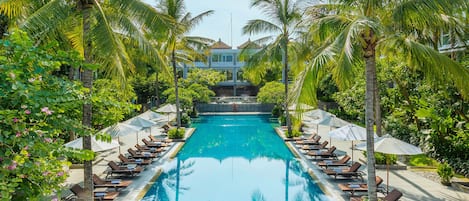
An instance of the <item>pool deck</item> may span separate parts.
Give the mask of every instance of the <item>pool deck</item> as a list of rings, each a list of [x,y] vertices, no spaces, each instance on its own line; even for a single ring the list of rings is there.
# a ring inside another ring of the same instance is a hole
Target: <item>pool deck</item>
[[[389,179],[390,189],[396,188],[405,195],[399,200],[406,201],[414,200],[427,201],[448,201],[469,200],[469,194],[456,190],[452,187],[447,187],[419,175],[410,170],[390,170],[390,177]],[[130,178],[133,182],[129,187],[122,189],[117,201],[140,200],[144,195],[150,186],[157,178],[164,164],[172,159],[182,146],[184,142],[174,142],[167,152],[156,160],[150,165],[145,167],[144,171],[136,177]],[[350,180],[335,179],[326,175],[314,164],[308,159],[290,142],[285,142],[301,160],[304,167],[307,167],[313,177],[318,180],[320,185],[324,192],[334,200],[349,200],[350,195],[345,193],[338,189],[337,183],[350,182]],[[118,149],[112,150],[100,153],[94,163],[93,172],[103,178],[106,176],[107,165],[108,161],[118,161]],[[73,184],[83,182],[83,169],[70,169],[70,176],[66,181],[65,185],[70,186]],[[127,149],[134,146],[136,142],[135,134],[121,137],[122,146],[121,147],[122,153],[126,153]],[[351,154],[351,141],[344,141],[332,140],[332,145],[336,146],[339,152]],[[319,135],[322,136],[321,141],[330,140],[327,134],[330,128],[326,126],[319,126]],[[363,154],[359,150],[354,150],[354,160],[364,160]],[[386,170],[377,169],[376,174],[385,180],[382,185],[386,183]],[[150,134],[145,132],[139,132],[139,140]],[[195,129],[188,129],[186,134],[190,135]],[[361,170],[367,170],[362,166]]]

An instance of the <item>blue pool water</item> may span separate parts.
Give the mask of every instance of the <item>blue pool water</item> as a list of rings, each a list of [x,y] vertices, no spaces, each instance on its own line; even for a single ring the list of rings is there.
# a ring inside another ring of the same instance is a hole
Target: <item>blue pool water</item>
[[[214,115],[214,116],[201,116],[201,122],[196,125],[196,131],[180,151],[175,159],[165,165],[163,172],[146,194],[142,200],[147,201],[151,200],[166,201],[294,201],[315,201],[329,200],[302,167],[275,132],[272,124],[268,122],[268,115]]]

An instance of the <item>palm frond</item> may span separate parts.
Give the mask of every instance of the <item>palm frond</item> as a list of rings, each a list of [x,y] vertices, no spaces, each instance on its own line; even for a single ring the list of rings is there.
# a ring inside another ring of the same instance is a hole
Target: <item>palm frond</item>
[[[469,80],[469,70],[452,60],[447,56],[438,52],[431,47],[418,43],[413,38],[396,36],[389,39],[383,45],[385,50],[394,54],[397,52],[401,53],[406,59],[406,61],[410,66],[418,69],[425,73],[426,77],[431,80],[438,81],[448,81],[454,83],[454,85],[461,93],[465,98],[469,97],[469,85],[467,85],[467,80]]]
[[[260,19],[256,19],[254,20],[249,20],[247,24],[242,28],[243,32],[243,34],[248,34],[253,35],[251,34],[266,33],[281,33],[282,31],[281,27],[279,27],[276,25],[270,22]]]

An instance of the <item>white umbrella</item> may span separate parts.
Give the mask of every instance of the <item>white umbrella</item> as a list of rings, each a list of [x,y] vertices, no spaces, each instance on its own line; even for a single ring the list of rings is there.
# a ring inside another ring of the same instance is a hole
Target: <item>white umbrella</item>
[[[318,133],[319,124],[320,125],[325,125],[330,127],[331,131],[333,127],[337,128],[350,124],[350,123],[337,117],[333,114],[320,109],[317,109],[304,113],[306,122],[308,123],[312,123],[317,125],[316,129],[316,133]],[[332,143],[328,144],[332,147]],[[331,143],[333,141],[330,139]]]
[[[413,155],[422,154],[423,152],[420,148],[416,146],[400,140],[392,137],[392,136],[388,134],[383,136],[376,139],[374,143],[374,148],[375,152],[383,153],[385,154],[408,155]],[[356,145],[356,148],[360,150],[365,150],[366,152],[366,141],[365,143],[361,143]],[[389,164],[387,160],[387,186],[389,186]]]
[[[176,113],[177,111],[176,106],[172,104],[167,104],[161,107],[156,110],[157,112],[166,113],[168,117],[168,121],[169,121],[169,117],[170,113]]]
[[[91,146],[93,151],[96,152],[104,151],[118,147],[119,145],[118,141],[114,140],[110,141],[112,142],[107,142],[96,140],[95,137],[91,137]],[[78,138],[65,144],[64,145],[64,146],[77,149],[83,149],[83,138],[81,137],[79,138]]]
[[[337,129],[330,131],[329,134],[330,137],[333,138],[345,141],[352,141],[352,163],[353,161],[353,141],[356,140],[366,140],[367,138],[366,128],[364,128],[354,124],[348,124]],[[376,136],[378,135],[374,134],[374,138],[378,137]]]
[[[101,131],[102,132],[110,134],[113,137],[117,137],[120,145],[120,136],[124,136],[135,133],[141,130],[143,128],[127,124],[122,123],[118,123],[114,125],[106,128]],[[119,153],[121,153],[120,146],[119,147]]]
[[[146,129],[150,128],[150,136],[151,134],[151,127],[156,125],[156,123],[152,121],[144,119],[144,118],[138,116],[133,118],[132,118],[124,122],[124,123],[135,126],[140,127]],[[136,135],[137,137],[137,145],[138,143],[138,131]]]
[[[150,110],[147,110],[147,111],[137,116],[138,117],[140,117],[147,120],[155,121],[159,121],[163,118],[165,117],[165,116],[158,113],[154,112]]]

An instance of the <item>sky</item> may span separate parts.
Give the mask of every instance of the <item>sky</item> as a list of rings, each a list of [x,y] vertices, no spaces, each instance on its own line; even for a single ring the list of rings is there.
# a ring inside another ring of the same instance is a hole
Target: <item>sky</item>
[[[205,17],[203,21],[191,31],[188,35],[193,36],[199,36],[209,38],[215,40],[221,39],[222,41],[236,49],[236,47],[247,41],[248,39],[255,40],[267,35],[257,35],[251,36],[242,34],[242,27],[247,24],[248,20],[255,19],[263,19],[267,18],[257,8],[250,9],[250,4],[251,0],[185,0],[186,10],[194,16],[209,10],[214,10],[213,14],[207,17]],[[143,0],[151,5],[155,5],[156,0]]]

